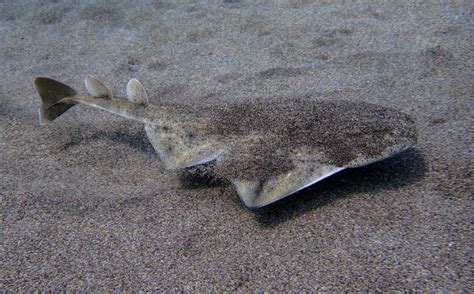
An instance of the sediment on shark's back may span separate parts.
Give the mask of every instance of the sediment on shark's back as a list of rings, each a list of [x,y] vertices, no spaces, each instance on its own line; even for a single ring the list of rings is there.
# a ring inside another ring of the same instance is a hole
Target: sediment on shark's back
[[[291,159],[296,158],[300,160],[316,159],[320,162],[340,167],[362,164],[366,161],[376,160],[383,155],[387,155],[391,152],[397,152],[397,147],[402,149],[416,142],[416,133],[413,119],[409,116],[398,111],[366,103],[356,103],[344,101],[326,101],[322,100],[314,102],[296,102],[290,106],[284,106],[269,104],[236,105],[204,111],[211,121],[206,133],[237,138],[240,144],[232,144],[233,154],[241,154],[232,158],[222,172],[245,177],[264,177],[273,173],[292,169]],[[309,152],[313,154],[309,157],[301,155]]]

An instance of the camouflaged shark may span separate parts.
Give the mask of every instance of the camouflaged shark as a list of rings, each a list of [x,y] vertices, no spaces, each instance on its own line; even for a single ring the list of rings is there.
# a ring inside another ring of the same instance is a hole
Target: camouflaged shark
[[[241,200],[248,209],[256,209],[270,204],[318,182],[344,169],[364,166],[397,154],[415,145],[416,141],[416,132],[414,120],[402,112],[368,103],[358,102],[318,100],[312,101],[300,100],[289,103],[248,103],[219,106],[205,105],[172,105],[150,106],[144,86],[136,79],[130,80],[126,87],[126,97],[115,97],[103,83],[92,75],[85,79],[86,93],[80,93],[65,84],[46,77],[37,77],[33,81],[42,102],[39,110],[40,124],[53,120],[76,104],[80,103],[108,111],[124,117],[144,123],[147,136],[167,169],[180,169],[212,162],[216,173],[227,179],[234,185]]]

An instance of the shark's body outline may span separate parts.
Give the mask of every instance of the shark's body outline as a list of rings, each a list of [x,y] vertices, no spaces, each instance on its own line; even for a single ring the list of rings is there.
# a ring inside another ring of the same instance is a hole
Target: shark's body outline
[[[359,167],[390,157],[415,145],[416,133],[414,122],[408,115],[372,104],[335,101],[308,102],[295,108],[284,106],[248,105],[226,108],[203,108],[193,109],[183,105],[174,107],[149,105],[145,89],[137,79],[130,80],[126,87],[127,97],[115,97],[103,83],[93,76],[89,76],[84,80],[88,93],[79,93],[70,87],[50,78],[38,77],[33,80],[42,102],[39,111],[41,124],[51,121],[76,104],[81,103],[144,123],[147,136],[166,168],[173,169],[190,167],[212,161],[217,161],[217,168],[235,187],[241,200],[248,209],[256,209],[275,202],[347,168]],[[271,122],[269,115],[272,111],[277,113],[283,122]],[[343,124],[342,128],[328,123],[333,122]],[[333,131],[324,131],[325,124]],[[312,139],[313,132],[320,136]],[[333,137],[342,136],[336,141]],[[240,116],[234,113],[243,112]],[[319,117],[312,117],[316,113]]]

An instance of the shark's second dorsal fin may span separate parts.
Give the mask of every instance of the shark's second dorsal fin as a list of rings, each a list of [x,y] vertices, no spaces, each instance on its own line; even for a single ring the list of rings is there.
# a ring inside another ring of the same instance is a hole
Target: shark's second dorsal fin
[[[130,102],[139,104],[148,105],[149,103],[147,95],[144,87],[136,78],[132,78],[127,84],[126,88],[127,98],[128,98]]]
[[[112,98],[112,95],[110,90],[97,78],[91,75],[88,75],[85,79],[85,86],[89,94],[94,97],[99,98],[104,98],[108,99]]]

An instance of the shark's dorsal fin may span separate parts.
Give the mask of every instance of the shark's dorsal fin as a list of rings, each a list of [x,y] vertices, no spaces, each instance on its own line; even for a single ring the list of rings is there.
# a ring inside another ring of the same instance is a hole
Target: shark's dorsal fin
[[[149,104],[148,98],[144,87],[136,78],[133,78],[127,83],[126,90],[128,100],[133,103],[141,104],[145,105],[145,106]]]
[[[85,79],[85,86],[89,94],[94,97],[99,98],[105,98],[109,99],[113,97],[112,96],[111,92],[99,79],[94,76],[90,75],[88,75]]]

